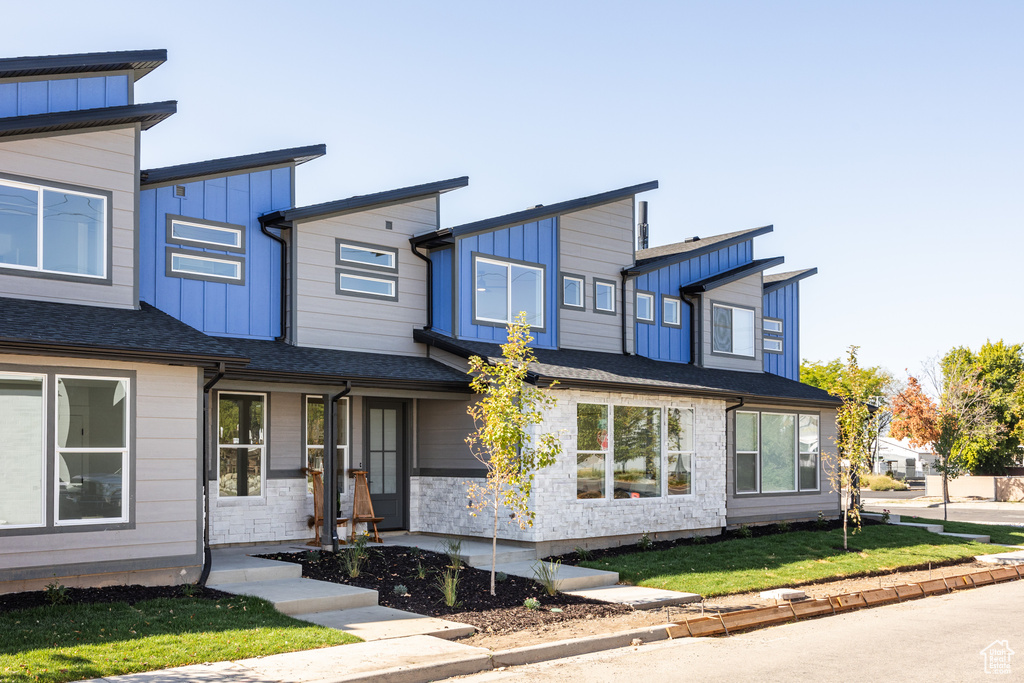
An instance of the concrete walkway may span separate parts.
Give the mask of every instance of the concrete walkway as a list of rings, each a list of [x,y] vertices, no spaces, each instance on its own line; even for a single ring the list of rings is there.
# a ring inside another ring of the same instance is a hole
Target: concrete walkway
[[[447,550],[445,537],[417,534],[404,533],[400,534],[382,536],[383,545],[388,546],[414,547],[427,551],[445,554]],[[492,559],[492,543],[488,540],[477,540],[461,539],[460,557],[467,566],[479,568],[490,567]],[[530,548],[499,542],[496,549],[497,563],[505,563],[536,560],[536,551]]]

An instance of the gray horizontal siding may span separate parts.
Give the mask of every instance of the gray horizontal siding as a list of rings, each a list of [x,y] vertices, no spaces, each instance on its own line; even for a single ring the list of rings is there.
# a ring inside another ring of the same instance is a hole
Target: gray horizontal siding
[[[755,372],[763,372],[762,329],[762,315],[763,301],[761,272],[714,289],[702,296],[702,327],[703,363],[704,367]],[[754,309],[754,358],[716,354],[712,353],[712,308],[714,303],[727,304]]]
[[[465,441],[466,437],[475,429],[473,421],[466,411],[470,401],[418,400],[417,429],[417,468],[421,470],[470,469],[482,469],[483,467],[472,455]]]

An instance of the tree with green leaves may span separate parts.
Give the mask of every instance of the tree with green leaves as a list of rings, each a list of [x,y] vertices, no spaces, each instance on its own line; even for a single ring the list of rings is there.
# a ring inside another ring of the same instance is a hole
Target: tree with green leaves
[[[533,524],[534,514],[530,507],[532,486],[536,471],[555,463],[562,449],[558,435],[553,433],[536,434],[536,426],[542,423],[544,411],[556,406],[556,399],[544,391],[529,385],[526,381],[530,365],[536,359],[529,344],[533,339],[524,313],[520,313],[508,327],[508,341],[501,346],[504,358],[490,362],[477,356],[470,357],[471,386],[480,398],[467,409],[477,429],[465,439],[473,455],[487,470],[485,483],[470,483],[467,491],[473,516],[484,513],[493,517],[490,595],[495,595],[496,548],[499,526],[499,515],[503,509],[524,529]]]

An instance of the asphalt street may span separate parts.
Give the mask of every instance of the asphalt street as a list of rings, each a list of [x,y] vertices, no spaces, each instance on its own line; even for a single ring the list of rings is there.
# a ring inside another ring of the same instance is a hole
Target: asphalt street
[[[977,507],[972,507],[970,503],[962,504],[949,504],[949,520],[998,524],[1024,525],[1024,503],[1018,505],[1019,510],[981,509]],[[880,512],[884,509],[888,509],[890,513],[905,516],[913,516],[939,520],[943,520],[943,508],[940,502],[934,507],[904,506],[892,504],[880,505],[874,504],[870,499],[864,499],[865,509],[869,512]]]
[[[843,680],[905,682],[1024,680],[1024,619],[1020,619],[1020,607],[1024,602],[1024,580],[759,630],[728,637],[666,641],[460,678],[471,683],[516,681],[541,682],[582,681],[601,683],[698,680],[702,683],[748,681],[785,681],[791,683]],[[1005,648],[1021,653],[1001,662],[988,657]],[[1010,667],[1006,676],[986,673],[986,665],[1006,668]]]

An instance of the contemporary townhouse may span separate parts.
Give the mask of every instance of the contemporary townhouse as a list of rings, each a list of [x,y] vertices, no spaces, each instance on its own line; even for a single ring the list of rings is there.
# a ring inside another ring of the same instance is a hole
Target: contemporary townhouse
[[[508,321],[525,310],[536,341],[532,382],[559,399],[539,429],[559,432],[565,449],[558,463],[537,475],[533,528],[504,527],[502,537],[550,550],[628,541],[645,532],[667,536],[719,532],[723,526],[838,514],[826,464],[833,445],[835,399],[799,382],[799,286],[814,269],[769,275],[782,258],[754,259],[754,240],[771,226],[651,248],[637,242],[636,197],[658,186],[652,182],[452,227],[441,227],[440,196],[469,184],[465,176],[306,206],[295,203],[296,167],[325,154],[323,144],[143,171],[138,160],[142,133],[174,113],[176,103],[135,104],[133,84],[167,59],[163,50],[135,52],[0,59],[0,467],[0,592],[40,586],[54,579],[83,584],[196,580],[204,565],[204,549],[213,546],[309,539],[314,496],[307,469],[324,470],[324,543],[343,535],[333,520],[351,515],[354,470],[364,470],[381,529],[477,536],[487,532],[466,510],[466,483],[485,474],[463,442],[470,430],[467,357],[497,357]]]

